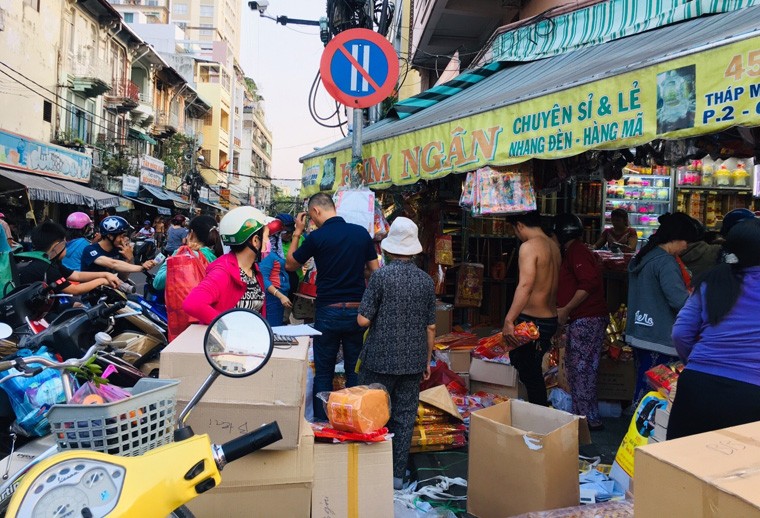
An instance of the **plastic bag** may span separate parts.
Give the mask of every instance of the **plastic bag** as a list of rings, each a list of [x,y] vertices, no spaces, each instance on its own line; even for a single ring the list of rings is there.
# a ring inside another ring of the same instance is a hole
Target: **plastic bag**
[[[374,432],[385,426],[390,418],[390,398],[386,388],[379,384],[371,384],[373,385],[352,387],[336,391],[318,393],[317,397],[325,403],[325,411],[331,426],[336,429],[349,432],[362,433]]]
[[[374,219],[374,240],[379,241],[385,238],[388,234],[390,227],[390,225],[387,220],[379,203],[375,200]]]
[[[189,292],[202,281],[206,274],[206,269],[208,261],[202,253],[192,251],[189,247],[183,246],[178,249],[177,253],[167,259],[166,286],[171,287],[165,291],[165,298],[168,321],[168,338],[171,342],[191,324],[198,321],[193,319],[182,310],[182,305]]]
[[[336,208],[337,215],[343,218],[346,222],[360,225],[368,231],[371,237],[374,237],[375,229],[375,193],[366,187],[362,189],[347,189],[336,192],[333,197]]]
[[[128,398],[132,395],[122,388],[112,385],[103,384],[99,385],[93,382],[89,381],[81,386],[73,395],[70,403],[77,404],[101,404],[115,402]]]
[[[50,433],[50,426],[46,416],[47,412],[52,405],[67,402],[63,386],[62,376],[70,376],[51,368],[44,368],[40,373],[30,377],[19,376],[8,380],[0,386],[8,395],[16,417],[16,424],[19,431],[28,436],[42,436]],[[42,356],[56,362],[55,357],[43,347],[33,352],[27,349],[19,350],[19,356]],[[3,376],[19,373],[18,369],[12,368],[3,373]],[[41,365],[32,363],[27,366],[33,369]],[[76,385],[76,381],[71,377],[72,385]]]

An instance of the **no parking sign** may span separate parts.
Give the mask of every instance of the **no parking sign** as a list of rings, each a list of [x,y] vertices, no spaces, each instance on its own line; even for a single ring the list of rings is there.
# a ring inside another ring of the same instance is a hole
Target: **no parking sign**
[[[331,40],[324,50],[320,64],[320,71],[323,83],[329,94],[340,103],[353,108],[367,108],[379,103],[391,94],[395,88],[399,72],[398,58],[390,42],[377,33],[367,29],[352,29],[343,32]]]

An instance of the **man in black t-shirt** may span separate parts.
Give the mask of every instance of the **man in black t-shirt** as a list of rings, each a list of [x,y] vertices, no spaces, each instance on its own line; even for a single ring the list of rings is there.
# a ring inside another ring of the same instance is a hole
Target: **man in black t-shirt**
[[[66,256],[66,232],[64,228],[54,222],[45,222],[32,229],[31,238],[34,251],[20,254],[20,258],[28,258],[29,262],[19,268],[19,279],[21,284],[29,284],[40,281],[50,283],[63,279],[77,284],[70,284],[64,288],[63,292],[72,295],[80,295],[88,292],[100,286],[107,285],[118,287],[120,282],[117,276],[111,273],[103,272],[81,272],[73,271],[62,265],[61,260]]]
[[[98,242],[90,245],[83,250],[81,262],[83,271],[94,272],[116,272],[125,278],[130,274],[149,270],[155,266],[155,261],[150,260],[138,265],[132,263],[134,258],[132,245],[129,241],[128,234],[133,229],[124,218],[117,216],[108,216],[102,220],[99,226],[101,238]]]
[[[373,271],[378,268],[377,254],[368,231],[359,225],[348,223],[337,215],[336,208],[330,196],[320,192],[311,197],[308,204],[309,215],[319,228],[301,242],[300,238],[306,226],[306,212],[298,215],[286,262],[286,270],[295,271],[313,257],[317,268],[317,295],[314,327],[323,334],[314,338],[315,376],[313,386],[315,420],[327,421],[325,413],[317,394],[324,391],[331,391],[338,351],[343,350],[347,388],[357,385],[358,379],[355,369],[362,346],[364,329],[357,324],[358,309],[366,286],[365,270]]]

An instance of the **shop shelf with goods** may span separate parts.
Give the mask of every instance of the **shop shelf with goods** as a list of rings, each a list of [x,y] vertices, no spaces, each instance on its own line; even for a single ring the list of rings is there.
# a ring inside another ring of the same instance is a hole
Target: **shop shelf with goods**
[[[573,187],[571,211],[579,217],[583,223],[584,227],[584,234],[583,238],[586,243],[592,244],[596,242],[601,234],[603,228],[604,218],[603,208],[604,182],[600,180],[584,180],[573,181]]]
[[[673,175],[671,169],[663,166],[647,167],[637,167],[629,166],[624,168],[622,177],[618,180],[614,180],[607,182],[604,199],[604,205],[605,209],[604,222],[606,226],[611,225],[610,215],[613,210],[620,208],[626,210],[629,215],[629,225],[636,230],[640,244],[649,238],[659,225],[657,217],[672,210],[673,198]]]
[[[484,325],[499,326],[508,308],[508,303],[512,298],[517,278],[517,252],[518,242],[507,215],[473,216],[465,209],[463,215],[463,250],[462,263],[481,263],[484,269],[483,286],[483,300],[480,308],[467,308],[460,311],[461,322],[473,325]]]
[[[756,209],[758,204],[753,192],[755,171],[746,169],[744,160],[729,159],[716,169],[713,164],[706,161],[694,160],[687,165],[678,167],[676,171],[676,210],[685,212],[702,223],[707,230],[715,231],[720,229],[723,215],[734,209],[743,208]]]

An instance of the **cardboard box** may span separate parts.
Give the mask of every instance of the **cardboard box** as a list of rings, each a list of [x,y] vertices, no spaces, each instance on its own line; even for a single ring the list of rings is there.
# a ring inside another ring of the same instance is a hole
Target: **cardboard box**
[[[513,366],[492,362],[488,362],[478,358],[472,358],[470,366],[470,377],[472,381],[477,381],[510,387],[517,387],[518,377],[517,371]]]
[[[187,506],[194,515],[199,518],[266,518],[275,517],[310,518],[312,487],[311,483],[291,484],[260,486],[250,486],[226,488],[220,487],[210,491],[189,502]]]
[[[474,394],[478,392],[484,392],[512,399],[517,399],[521,397],[520,391],[519,387],[513,387],[477,381],[471,380],[469,389],[469,393]]]
[[[355,443],[335,444],[316,443],[315,447],[314,482],[312,493],[312,518],[333,518],[337,517],[358,518],[388,518],[394,515],[393,493],[392,443],[388,441],[374,444]],[[280,512],[277,516],[289,516]]]
[[[252,517],[286,516],[309,517],[311,502],[311,489],[314,477],[314,435],[308,423],[304,422],[298,448],[294,450],[272,451],[259,451],[227,465],[222,472],[222,482],[220,486],[200,496],[187,505],[197,517],[225,517],[229,516]]]
[[[468,491],[467,512],[482,518],[501,517],[578,505],[580,495],[578,477],[579,429],[580,418],[568,413],[516,400],[513,400],[472,413],[469,443]]]
[[[715,517],[739,517],[760,516],[760,441],[760,422],[758,422],[640,447],[635,450],[635,494],[634,505],[635,515],[642,518],[665,516],[672,518]]]
[[[462,378],[465,383],[465,387],[469,393],[470,390],[471,384],[471,381],[469,373],[459,372],[456,373]]]
[[[223,443],[274,420],[279,424],[283,439],[266,448],[275,450],[293,449],[298,446],[304,403],[308,345],[308,338],[301,337],[298,345],[286,349],[276,348],[267,364],[257,374],[244,378],[231,378],[220,376],[211,387],[190,415],[188,422],[196,433],[208,433],[214,442]],[[177,407],[183,409],[212,370],[205,357],[203,350],[203,343],[206,327],[195,325],[190,327],[166,347],[160,355],[160,377],[181,380],[177,394]]]
[[[447,351],[448,361],[450,369],[455,372],[460,373],[469,373],[471,362],[471,355],[472,349],[451,349]]]
[[[441,336],[450,333],[452,328],[453,312],[452,306],[438,304],[436,307],[436,336]]]
[[[314,478],[314,434],[308,422],[303,421],[298,448],[289,450],[261,450],[227,465],[222,472],[222,483],[219,488],[226,488],[242,486],[277,485],[283,485],[297,483],[312,483]]]
[[[623,362],[612,360],[608,358],[604,358],[600,360],[597,379],[597,395],[599,400],[623,400],[628,401],[633,400],[636,382],[636,373],[633,361]]]

